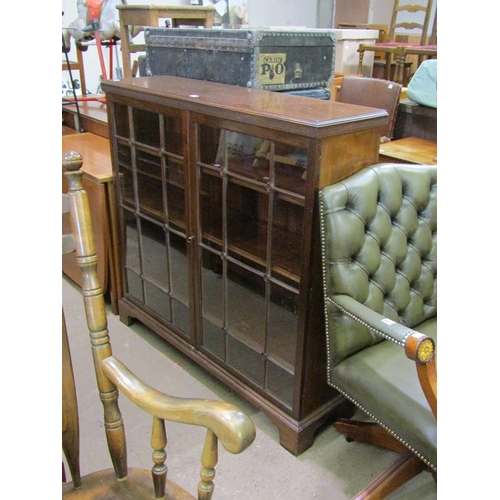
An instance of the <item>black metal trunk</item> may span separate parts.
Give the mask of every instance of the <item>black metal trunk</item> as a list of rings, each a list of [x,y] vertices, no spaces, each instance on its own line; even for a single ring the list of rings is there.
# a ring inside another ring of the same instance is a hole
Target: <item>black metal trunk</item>
[[[321,88],[329,87],[333,83],[336,39],[333,31],[324,29],[292,30],[248,29],[185,29],[147,28],[145,32],[146,50],[146,59],[144,74],[149,76],[169,75],[276,91]]]

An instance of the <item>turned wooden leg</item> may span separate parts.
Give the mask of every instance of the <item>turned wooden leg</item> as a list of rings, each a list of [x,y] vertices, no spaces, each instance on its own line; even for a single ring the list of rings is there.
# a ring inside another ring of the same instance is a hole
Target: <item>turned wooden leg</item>
[[[363,44],[360,44],[358,49],[359,57],[358,68],[358,72],[361,76],[363,67],[364,52],[364,48]]]
[[[399,47],[395,54],[395,72],[394,81],[403,85],[405,85],[405,68],[406,52],[403,47]]]

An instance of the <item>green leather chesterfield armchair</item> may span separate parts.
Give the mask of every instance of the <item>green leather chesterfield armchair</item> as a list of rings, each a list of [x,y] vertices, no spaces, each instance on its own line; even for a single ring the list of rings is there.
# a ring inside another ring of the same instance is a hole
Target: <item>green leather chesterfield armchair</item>
[[[430,471],[437,479],[437,380],[436,367],[437,313],[437,167],[424,165],[379,164],[360,171],[342,182],[323,188],[319,194],[327,348],[328,382],[371,418],[367,421],[341,419],[333,425],[350,439],[374,443],[401,452],[400,459],[355,498],[382,498],[422,471]]]

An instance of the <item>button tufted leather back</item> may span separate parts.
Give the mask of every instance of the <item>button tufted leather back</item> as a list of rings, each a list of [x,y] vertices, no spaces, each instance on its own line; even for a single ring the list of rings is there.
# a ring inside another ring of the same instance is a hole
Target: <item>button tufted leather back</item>
[[[335,295],[347,295],[386,317],[412,328],[425,320],[437,316],[437,167],[424,165],[380,164],[362,170],[346,180],[324,188],[320,193],[320,211],[323,260],[326,322],[330,361],[335,365],[354,352],[381,341],[381,338],[347,316],[334,303]]]

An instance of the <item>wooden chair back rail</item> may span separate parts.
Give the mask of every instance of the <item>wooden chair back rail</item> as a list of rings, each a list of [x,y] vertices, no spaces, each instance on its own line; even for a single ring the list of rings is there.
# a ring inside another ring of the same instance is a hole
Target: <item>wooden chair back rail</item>
[[[385,59],[384,78],[387,80],[393,80],[407,86],[410,77],[405,70],[406,59],[408,55],[418,55],[418,60],[417,69],[424,59],[431,57],[437,57],[437,48],[433,46],[425,50],[428,31],[433,4],[433,0],[427,0],[426,5],[410,4],[400,5],[400,0],[395,0],[388,36],[386,41],[382,43],[368,44],[361,43],[358,49],[359,57],[358,68],[358,72],[362,72],[364,55],[365,51],[375,52],[381,54]],[[403,42],[398,42],[397,37],[400,33],[401,28],[410,34],[412,30],[420,30],[420,38],[418,44],[407,44]],[[401,20],[401,14],[406,14],[411,15],[415,14],[420,17],[424,14],[423,23],[419,20],[411,20],[407,19]],[[437,37],[433,27],[433,33],[430,38],[433,40]],[[391,73],[393,62],[395,63],[394,75],[392,77]],[[437,19],[437,8],[434,20],[434,25],[436,25]]]
[[[240,453],[250,446],[255,437],[255,428],[252,421],[233,405],[223,402],[199,399],[179,398],[166,395],[142,382],[120,361],[113,356],[108,329],[104,296],[97,274],[97,259],[92,229],[88,198],[82,186],[82,158],[78,153],[70,152],[62,159],[69,188],[67,195],[78,265],[82,272],[82,292],[98,389],[104,412],[104,427],[115,475],[112,485],[108,488],[101,474],[94,483],[100,482],[93,493],[85,493],[85,478],[81,479],[78,465],[78,419],[73,374],[65,324],[63,319],[63,450],[67,459],[73,481],[73,490],[63,489],[68,498],[150,498],[154,491],[155,498],[165,498],[165,491],[173,493],[168,498],[193,498],[192,496],[167,479],[166,454],[167,437],[164,420],[205,427],[207,431],[201,459],[202,464],[198,489],[198,500],[210,500],[214,490],[215,467],[218,459],[218,441],[231,453]],[[144,490],[143,475],[138,479],[138,484],[130,487],[135,491],[132,497],[120,490],[121,482],[132,480],[137,469],[127,469],[126,441],[123,420],[118,403],[119,390],[141,409],[152,416],[152,430],[151,443],[153,450],[152,482],[151,491]],[[82,496],[76,495],[81,484]],[[97,476],[106,471],[98,471]]]
[[[389,34],[389,40],[394,41],[395,39],[397,29],[400,28],[407,30],[417,29],[421,30],[420,44],[424,45],[429,23],[429,16],[427,13],[432,7],[432,0],[428,6],[420,5],[412,5],[410,4],[399,6],[396,0],[392,16]],[[424,21],[423,23],[412,21],[403,21],[397,22],[400,12],[415,13],[421,12],[425,14]]]

